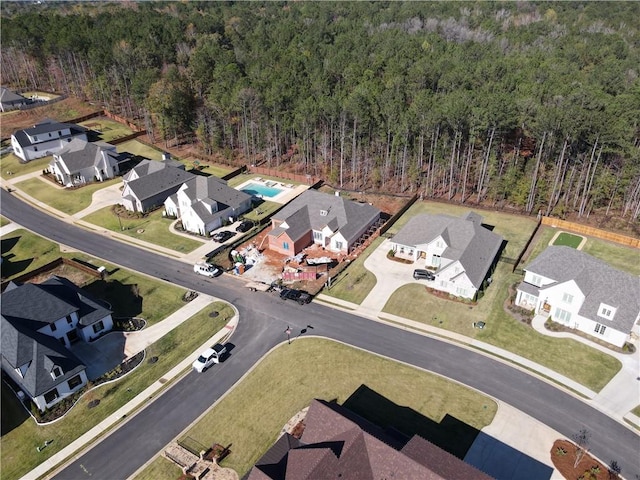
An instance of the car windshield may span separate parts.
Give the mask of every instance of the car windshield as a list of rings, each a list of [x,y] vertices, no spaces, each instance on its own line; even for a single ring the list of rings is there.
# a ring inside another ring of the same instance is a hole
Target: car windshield
[[[199,356],[198,360],[196,360],[200,363],[204,363],[208,360],[203,356]]]

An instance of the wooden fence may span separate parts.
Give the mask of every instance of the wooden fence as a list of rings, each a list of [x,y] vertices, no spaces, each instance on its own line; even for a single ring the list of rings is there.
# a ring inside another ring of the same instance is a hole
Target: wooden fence
[[[570,231],[576,233],[603,239],[624,245],[636,248],[640,248],[640,239],[627,236],[576,223],[565,221],[557,218],[549,217],[542,217],[542,224],[545,225]]]
[[[4,281],[0,286],[0,291],[4,291],[9,282],[12,281],[22,283],[45,272],[53,270],[63,264],[71,266],[88,274],[98,278],[102,278],[102,274],[95,268],[84,264],[75,260],[62,257],[59,257],[51,262],[10,280]]]
[[[298,183],[310,185],[314,185],[321,181],[321,178],[311,175],[303,175],[291,173],[269,168],[256,166],[251,166],[247,169],[251,172],[249,173],[287,179]]]

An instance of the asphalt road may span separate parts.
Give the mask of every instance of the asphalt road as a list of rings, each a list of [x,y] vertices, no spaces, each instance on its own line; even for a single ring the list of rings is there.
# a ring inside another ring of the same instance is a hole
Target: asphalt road
[[[640,437],[636,433],[578,399],[522,371],[470,350],[435,339],[412,333],[317,304],[301,306],[290,302],[284,302],[274,295],[250,292],[235,279],[226,276],[208,280],[193,274],[190,265],[69,225],[24,203],[2,190],[0,196],[2,215],[56,242],[64,244],[111,262],[196,290],[222,298],[233,303],[239,309],[241,322],[231,340],[235,347],[226,361],[201,375],[190,373],[150,405],[60,472],[55,478],[74,480],[84,478],[113,480],[128,477],[169,442],[234,384],[237,380],[271,348],[286,339],[284,331],[290,325],[293,339],[305,328],[306,333],[330,338],[440,374],[475,388],[507,403],[537,419],[568,437],[585,428],[591,433],[591,451],[604,462],[617,461],[627,479],[640,472]]]

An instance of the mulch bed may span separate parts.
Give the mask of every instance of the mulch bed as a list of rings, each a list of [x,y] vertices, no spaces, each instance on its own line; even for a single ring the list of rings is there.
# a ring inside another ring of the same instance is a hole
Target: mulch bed
[[[550,454],[554,466],[563,476],[566,480],[615,480],[620,478],[614,471],[610,472],[608,468],[600,462],[596,460],[586,452],[578,464],[574,467],[576,456],[576,445],[567,440],[556,440],[553,445]]]

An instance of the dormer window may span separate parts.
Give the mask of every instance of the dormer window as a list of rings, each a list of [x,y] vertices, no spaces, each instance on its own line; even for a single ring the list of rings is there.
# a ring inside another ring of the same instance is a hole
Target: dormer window
[[[58,366],[54,366],[51,371],[51,375],[53,379],[55,379],[63,375],[63,373],[62,369]]]
[[[326,210],[320,210],[320,215],[322,216],[326,216],[328,215],[328,211]]]
[[[615,314],[617,309],[615,307],[602,303],[601,303],[599,308],[598,311],[598,316],[602,317],[609,320],[612,320]]]

